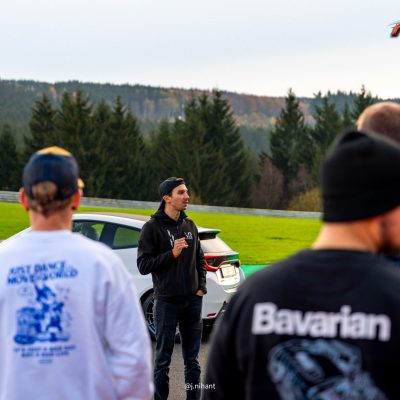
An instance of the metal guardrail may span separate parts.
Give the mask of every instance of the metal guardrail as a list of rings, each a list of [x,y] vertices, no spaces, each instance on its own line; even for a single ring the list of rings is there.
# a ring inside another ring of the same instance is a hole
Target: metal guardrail
[[[284,217],[291,218],[314,219],[321,219],[321,213],[317,212],[288,211],[282,210],[255,209],[249,208],[224,207],[218,206],[196,205],[189,205],[189,210],[193,211],[217,213],[246,215],[253,216],[261,216]],[[159,206],[159,202],[152,202],[128,200],[98,198],[88,197],[84,197],[82,200],[81,205],[85,206],[96,207],[125,208],[148,209],[156,210]],[[0,202],[18,203],[18,192],[0,191]]]
[[[18,192],[2,191],[0,191],[0,201],[3,202],[16,203],[19,201],[18,198]]]

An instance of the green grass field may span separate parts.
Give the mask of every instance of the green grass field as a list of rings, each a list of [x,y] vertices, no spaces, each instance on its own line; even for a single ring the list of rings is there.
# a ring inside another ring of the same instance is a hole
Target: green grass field
[[[320,226],[320,221],[314,220],[291,218],[281,218],[257,216],[249,216],[195,212],[188,211],[188,215],[200,226],[211,228],[217,228],[221,230],[220,236],[231,248],[240,253],[242,265],[268,264],[281,259],[301,249],[309,246],[315,238]],[[29,226],[28,215],[19,204],[0,203],[0,241]],[[80,207],[79,212],[94,211],[103,211],[126,212],[147,215],[153,214],[155,210],[120,209]]]

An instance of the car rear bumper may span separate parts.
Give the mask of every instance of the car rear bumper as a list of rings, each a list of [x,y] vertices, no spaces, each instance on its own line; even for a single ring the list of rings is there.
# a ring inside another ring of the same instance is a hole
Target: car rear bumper
[[[236,279],[221,281],[221,277],[217,273],[211,272],[207,272],[207,288],[206,301],[203,301],[202,317],[205,323],[208,320],[215,320],[221,312],[223,312],[232,295],[236,292],[238,287],[245,279],[243,271],[239,267]]]

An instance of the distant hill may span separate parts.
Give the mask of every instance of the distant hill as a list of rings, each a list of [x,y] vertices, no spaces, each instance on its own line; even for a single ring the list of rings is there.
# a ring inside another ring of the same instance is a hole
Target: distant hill
[[[173,120],[182,116],[185,105],[191,98],[209,92],[196,89],[167,88],[138,85],[122,85],[90,83],[75,81],[51,83],[25,80],[0,80],[0,127],[7,122],[14,128],[19,141],[23,134],[29,134],[28,122],[31,116],[31,109],[34,101],[40,98],[43,92],[51,98],[55,105],[59,102],[64,91],[71,93],[80,90],[88,94],[92,103],[96,104],[103,100],[109,104],[113,104],[116,98],[120,96],[124,105],[128,107],[141,122],[143,134],[146,134],[157,126],[158,122],[163,119]],[[285,102],[284,97],[272,97],[224,92],[224,96],[229,100],[245,141],[256,151],[265,150],[268,141],[264,132],[269,131]],[[311,115],[315,106],[319,101],[319,96],[312,98],[299,98],[301,107],[309,123],[314,122]],[[355,94],[338,93],[330,96],[341,112],[346,100],[351,107]],[[246,140],[247,136],[255,136],[250,140]]]
[[[32,81],[26,81],[0,80],[0,122],[10,122],[29,118],[32,104],[45,92],[56,103],[60,100],[63,92],[67,91],[71,93],[79,89],[89,94],[91,101],[95,104],[104,99],[108,103],[112,104],[117,96],[120,96],[124,104],[140,119],[158,121],[164,118],[173,119],[182,115],[185,103],[189,101],[192,96],[196,96],[208,92],[196,89],[164,88],[139,85],[123,85],[88,83],[75,81],[51,83]],[[238,119],[239,124],[263,127],[270,126],[272,118],[279,114],[280,109],[284,103],[284,98],[266,97],[225,92]]]

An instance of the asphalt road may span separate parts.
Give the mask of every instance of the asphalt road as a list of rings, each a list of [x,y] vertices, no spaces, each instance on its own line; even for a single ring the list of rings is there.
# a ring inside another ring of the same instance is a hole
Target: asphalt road
[[[186,396],[184,384],[184,369],[182,356],[181,349],[181,344],[176,343],[175,345],[171,363],[170,372],[170,387],[169,400],[185,400]],[[202,369],[202,377],[205,371],[206,360],[208,352],[210,341],[208,337],[203,337],[200,349],[199,357],[199,361]],[[154,342],[153,344],[153,352],[154,350]]]

